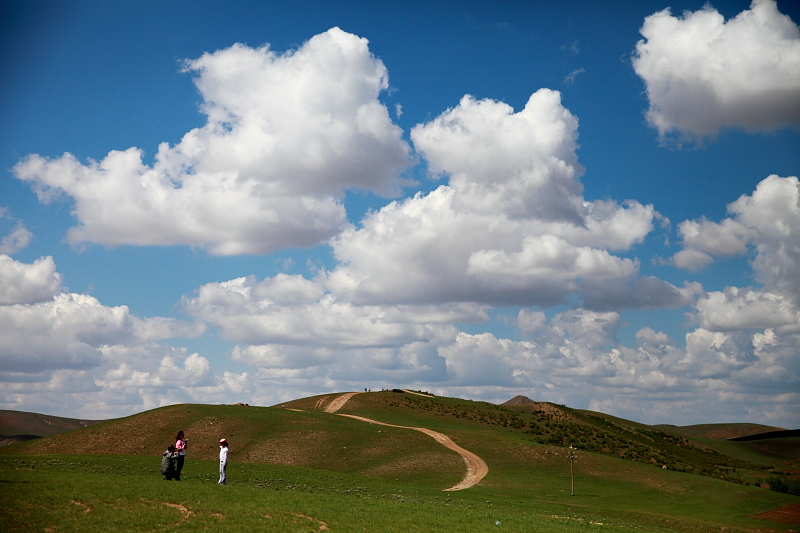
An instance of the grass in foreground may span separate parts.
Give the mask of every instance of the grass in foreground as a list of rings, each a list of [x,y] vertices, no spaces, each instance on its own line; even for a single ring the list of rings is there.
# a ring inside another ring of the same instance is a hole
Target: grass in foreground
[[[789,527],[740,516],[719,517],[700,509],[672,509],[668,506],[655,510],[646,500],[659,497],[657,492],[641,497],[638,505],[598,505],[603,498],[596,489],[614,493],[624,489],[615,486],[597,487],[582,486],[584,493],[570,499],[568,493],[526,491],[507,486],[482,486],[456,493],[446,493],[423,484],[399,483],[373,477],[296,467],[233,462],[229,467],[229,486],[217,486],[216,461],[188,460],[183,482],[165,482],[158,473],[158,457],[91,455],[65,456],[42,455],[36,456],[5,456],[0,459],[0,531],[107,531],[111,529],[130,531],[203,531],[207,530],[305,532],[317,531],[442,532],[470,532],[499,531],[568,533],[614,531],[666,531],[719,532],[721,527],[734,531],[788,531]],[[732,494],[721,481],[699,478],[711,486],[695,486],[699,490],[714,490],[718,493],[701,498],[707,503],[734,499],[745,505],[749,498],[767,498],[749,506],[763,509],[795,502],[799,499],[749,488],[750,494]]]

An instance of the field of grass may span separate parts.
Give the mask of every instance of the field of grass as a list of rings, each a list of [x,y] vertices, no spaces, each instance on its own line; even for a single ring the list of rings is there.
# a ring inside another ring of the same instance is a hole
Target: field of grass
[[[130,531],[208,530],[308,532],[312,531],[451,532],[516,531],[521,532],[682,531],[719,532],[722,527],[735,531],[789,530],[785,526],[747,518],[747,514],[798,500],[764,490],[733,488],[713,479],[694,479],[685,486],[697,492],[692,496],[662,501],[666,491],[655,487],[631,500],[634,493],[622,480],[614,484],[579,481],[580,492],[571,498],[565,490],[541,486],[536,490],[515,490],[501,482],[456,493],[444,493],[423,483],[399,483],[373,477],[275,465],[232,463],[229,467],[229,486],[217,486],[215,461],[187,460],[183,482],[165,482],[157,472],[157,457],[93,455],[59,456],[6,456],[0,459],[0,481],[5,489],[0,494],[0,531],[107,531],[111,529]]]
[[[448,435],[458,444],[484,458],[490,473],[477,486],[458,492],[442,492],[460,480],[466,470],[460,457],[419,432],[365,423],[315,409],[326,397],[309,398],[286,404],[288,409],[238,406],[179,405],[167,407],[35,441],[0,448],[0,531],[196,530],[481,532],[486,531],[581,532],[637,530],[694,532],[798,530],[794,527],[757,519],[752,515],[800,502],[800,498],[704,475],[662,469],[661,465],[580,449],[575,460],[575,496],[570,496],[570,463],[564,447],[539,442],[551,434],[527,432],[532,421],[554,431],[579,431],[563,434],[575,439],[597,429],[590,418],[561,418],[556,411],[547,421],[540,414],[519,413],[488,404],[448,398],[429,398],[388,392],[356,395],[341,411],[401,425],[430,428]],[[182,482],[165,482],[158,473],[160,454],[178,428],[189,436],[189,453]],[[228,486],[217,486],[216,441],[223,436],[232,443]],[[632,432],[630,442],[652,440],[651,448],[660,440]],[[704,460],[707,454],[699,452],[684,458]]]

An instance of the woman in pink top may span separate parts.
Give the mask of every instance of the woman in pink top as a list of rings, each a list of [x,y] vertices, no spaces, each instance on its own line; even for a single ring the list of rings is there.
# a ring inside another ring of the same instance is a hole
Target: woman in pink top
[[[179,481],[182,469],[184,464],[186,452],[187,442],[187,438],[186,440],[183,431],[179,431],[176,436],[176,440],[175,447],[178,454],[177,460],[176,469],[175,479]]]

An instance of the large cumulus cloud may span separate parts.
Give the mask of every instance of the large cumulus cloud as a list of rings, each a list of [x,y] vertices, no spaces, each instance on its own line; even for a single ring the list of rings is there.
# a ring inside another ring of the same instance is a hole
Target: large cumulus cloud
[[[718,330],[776,327],[783,330],[800,328],[800,205],[800,184],[796,177],[782,178],[774,174],[760,182],[752,194],[744,195],[727,206],[731,216],[718,223],[704,219],[684,221],[678,227],[684,249],[673,256],[672,261],[678,266],[691,269],[702,268],[717,258],[753,252],[751,262],[758,286],[750,288],[729,287],[722,292],[709,293],[699,300],[697,306],[698,318],[705,327]]]
[[[223,255],[267,253],[286,246],[309,246],[325,241],[347,225],[345,210],[339,198],[346,189],[357,188],[388,194],[396,193],[400,184],[399,173],[409,162],[409,149],[377,96],[389,87],[385,65],[371,54],[366,40],[334,28],[309,40],[297,50],[279,54],[265,46],[255,49],[240,44],[185,62],[185,70],[197,73],[196,84],[203,98],[202,110],[209,116],[206,126],[189,131],[177,145],[160,144],[152,165],[145,164],[140,148],[111,152],[101,161],[80,162],[69,153],[55,160],[32,154],[13,168],[17,178],[31,182],[43,202],[65,194],[74,201],[74,213],[80,224],[67,233],[71,243],[91,242],[112,245],[187,245],[207,248],[211,254]]]
[[[581,169],[576,157],[577,121],[561,104],[559,93],[544,89],[533,94],[519,113],[502,102],[464,97],[458,105],[412,131],[412,140],[433,173],[447,182],[426,195],[421,193],[367,214],[358,228],[350,228],[331,241],[337,263],[332,270],[319,272],[313,279],[282,274],[260,280],[252,276],[203,286],[183,301],[185,310],[237,344],[231,355],[237,361],[254,367],[253,379],[263,387],[291,386],[308,390],[415,383],[444,392],[476,394],[475,390],[541,391],[554,400],[545,385],[592,381],[597,386],[637,389],[672,386],[677,377],[649,369],[645,380],[630,371],[654,359],[631,350],[623,357],[616,338],[621,309],[686,305],[700,289],[694,284],[681,289],[659,279],[640,275],[638,261],[615,255],[642,242],[661,218],[654,208],[634,202],[588,201],[582,196]],[[518,319],[529,340],[517,341],[487,333],[471,334],[460,329],[464,324],[489,321],[489,306],[503,304],[548,307],[578,297],[586,306],[548,319],[543,311],[529,311]],[[679,350],[670,350],[671,359],[680,359]]]
[[[561,104],[559,92],[542,89],[533,94],[520,112],[501,102],[464,97],[458,105],[410,132],[417,151],[424,156],[433,172],[450,180],[432,192],[392,203],[365,218],[360,228],[349,228],[331,242],[339,265],[330,274],[327,282],[331,291],[357,304],[392,303],[427,303],[464,301],[491,304],[551,305],[564,302],[569,294],[579,294],[592,283],[618,282],[622,288],[638,283],[638,262],[612,254],[642,242],[660,216],[652,206],[628,200],[622,205],[612,201],[585,201],[579,179],[582,169],[576,159],[577,120]],[[686,302],[677,288],[655,279],[639,288],[651,296],[648,306],[680,305]],[[645,301],[622,297],[614,304],[619,307],[641,307]]]
[[[231,396],[249,387],[246,374],[216,373],[207,358],[163,342],[167,339],[199,337],[207,330],[205,324],[161,317],[139,318],[125,306],[107,307],[92,296],[61,291],[61,279],[52,257],[42,258],[29,265],[0,255],[0,374],[0,403],[4,408],[61,414],[74,417],[97,418],[127,415],[134,409],[140,410],[183,401],[208,401],[215,398],[230,400]]]
[[[709,5],[698,11],[684,13],[682,17],[674,17],[667,8],[646,18],[640,33],[646,38],[637,44],[633,60],[634,69],[645,82],[650,103],[647,118],[663,137],[673,133],[694,140],[716,135],[724,127],[740,128],[749,131],[770,131],[783,126],[800,127],[800,30],[789,17],[780,13],[775,0],[754,0],[749,8],[729,21]]]
[[[785,415],[789,413],[796,419],[798,368],[800,364],[797,349],[800,344],[800,185],[797,178],[772,175],[760,182],[752,193],[743,195],[728,206],[729,217],[717,223],[706,219],[685,221],[678,226],[684,249],[672,258],[677,266],[693,269],[702,268],[716,259],[749,253],[755,284],[749,287],[729,286],[720,291],[700,292],[690,317],[699,327],[686,336],[686,363],[693,376],[710,380],[719,391],[739,401],[750,401],[763,410],[768,397],[775,403],[774,409],[766,411]],[[773,393],[757,395],[759,389]]]

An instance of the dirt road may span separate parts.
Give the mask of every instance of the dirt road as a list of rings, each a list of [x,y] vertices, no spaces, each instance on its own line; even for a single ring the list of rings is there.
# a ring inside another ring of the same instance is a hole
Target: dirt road
[[[488,473],[488,465],[477,455],[457,445],[446,435],[426,428],[403,426],[386,423],[355,415],[343,414],[337,415],[384,426],[406,429],[410,429],[421,432],[431,437],[439,443],[459,454],[465,461],[467,472],[461,482],[454,486],[443,490],[448,491],[457,491],[472,487],[483,479]],[[342,394],[335,399],[325,408],[325,412],[334,413],[343,407],[352,396],[360,393],[355,392]]]
[[[343,407],[349,400],[353,396],[361,392],[349,392],[341,395],[334,399],[325,407],[324,411],[330,413],[334,413]]]

